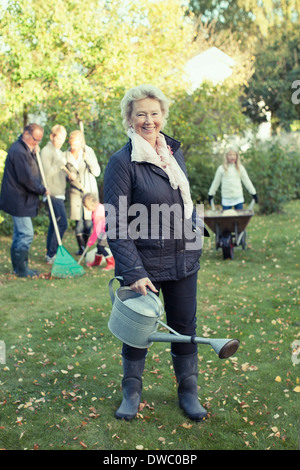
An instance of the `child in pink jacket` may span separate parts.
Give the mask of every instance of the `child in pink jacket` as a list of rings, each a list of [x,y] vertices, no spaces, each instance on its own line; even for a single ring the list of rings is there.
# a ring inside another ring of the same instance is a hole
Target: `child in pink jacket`
[[[113,270],[115,266],[115,262],[106,240],[105,227],[105,210],[103,204],[100,203],[95,195],[91,193],[88,193],[83,196],[83,204],[86,208],[88,210],[92,211],[93,230],[88,240],[87,245],[89,247],[93,246],[97,241],[97,252],[94,261],[87,263],[87,266],[93,267],[99,265],[104,257],[107,263],[106,267],[102,270],[107,271]]]

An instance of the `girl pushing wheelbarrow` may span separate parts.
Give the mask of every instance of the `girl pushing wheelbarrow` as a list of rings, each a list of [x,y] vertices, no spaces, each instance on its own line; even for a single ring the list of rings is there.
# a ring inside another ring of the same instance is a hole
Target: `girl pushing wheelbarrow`
[[[213,181],[209,190],[208,199],[213,211],[207,211],[205,215],[205,222],[216,235],[216,249],[222,248],[224,259],[230,258],[233,259],[233,254],[234,246],[241,246],[245,250],[246,242],[246,227],[253,213],[252,209],[255,202],[257,203],[258,199],[255,188],[250,179],[244,166],[241,164],[238,152],[230,148],[226,153],[223,164],[218,167]],[[216,211],[213,198],[221,184],[222,211]],[[242,182],[251,195],[253,199],[247,210],[243,209],[244,200]]]

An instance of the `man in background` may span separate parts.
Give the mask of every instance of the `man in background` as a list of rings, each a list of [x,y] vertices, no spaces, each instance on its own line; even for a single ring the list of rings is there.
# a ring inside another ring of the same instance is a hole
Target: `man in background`
[[[13,216],[13,236],[11,250],[11,258],[14,272],[19,277],[37,276],[39,272],[29,269],[28,264],[28,253],[33,240],[34,232],[31,218],[37,216],[39,199],[40,195],[48,194],[48,191],[42,183],[36,159],[36,153],[39,149],[39,145],[43,137],[43,129],[39,124],[32,123],[24,127],[22,135],[9,148],[5,164],[0,197],[0,209]]]

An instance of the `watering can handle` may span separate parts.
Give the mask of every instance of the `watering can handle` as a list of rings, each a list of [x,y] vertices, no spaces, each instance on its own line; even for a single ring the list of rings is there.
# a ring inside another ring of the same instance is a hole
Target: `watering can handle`
[[[110,280],[109,283],[109,290],[112,303],[113,305],[115,298],[115,297],[112,284],[115,279],[119,280],[120,284],[123,280],[123,277],[121,276],[116,276]],[[151,290],[147,288],[148,294],[153,296],[156,300],[157,298],[156,294],[151,291]],[[161,306],[161,312],[159,316],[162,316],[164,311],[162,305]],[[130,287],[127,288],[130,289]],[[164,326],[166,326],[165,324]]]
[[[114,299],[115,299],[114,293],[112,285],[114,280],[117,279],[118,279],[121,284],[121,281],[123,281],[123,277],[121,276],[117,276],[113,278],[109,281],[109,290],[112,303],[112,304],[114,303]]]

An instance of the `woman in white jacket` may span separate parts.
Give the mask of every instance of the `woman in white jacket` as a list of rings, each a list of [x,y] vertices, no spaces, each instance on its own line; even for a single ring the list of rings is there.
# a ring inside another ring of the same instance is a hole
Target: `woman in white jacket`
[[[76,237],[79,248],[78,255],[82,253],[85,247],[91,231],[92,225],[92,212],[86,209],[83,205],[82,200],[83,194],[88,193],[95,194],[98,199],[98,188],[96,179],[100,174],[101,170],[93,149],[85,144],[84,134],[80,130],[76,130],[70,133],[69,139],[70,147],[66,154],[67,163],[66,166],[69,172],[70,186],[70,219],[76,221],[75,232]]]
[[[221,183],[221,193],[223,210],[227,210],[233,207],[238,210],[243,209],[244,198],[242,184],[243,183],[256,202],[258,202],[256,191],[250,179],[244,166],[241,164],[238,152],[230,148],[225,155],[223,165],[220,165],[217,170],[213,181],[209,190],[208,196],[209,204],[215,195]]]

